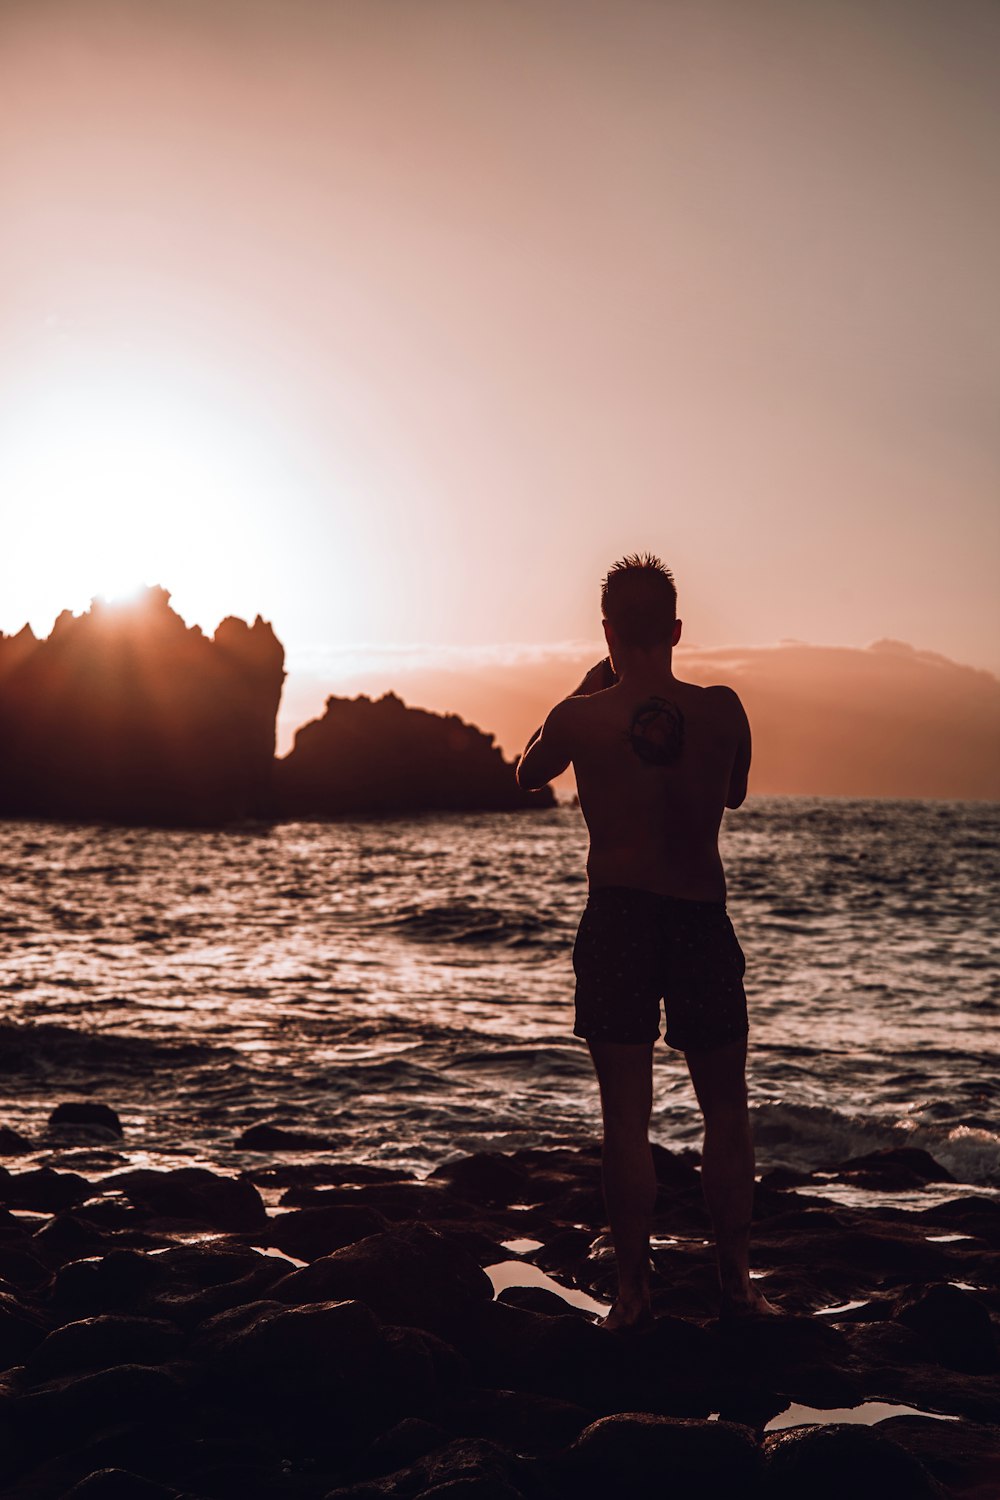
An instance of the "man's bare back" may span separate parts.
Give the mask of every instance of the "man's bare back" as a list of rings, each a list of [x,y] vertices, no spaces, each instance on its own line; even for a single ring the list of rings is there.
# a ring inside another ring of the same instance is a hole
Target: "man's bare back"
[[[681,681],[668,672],[640,681],[629,679],[592,695],[569,698],[561,706],[565,737],[575,771],[580,802],[590,835],[588,874],[591,887],[630,886],[689,900],[724,901],[727,888],[717,839],[725,806],[739,806],[745,795],[750,746],[748,721],[737,696],[727,687],[702,687]]]

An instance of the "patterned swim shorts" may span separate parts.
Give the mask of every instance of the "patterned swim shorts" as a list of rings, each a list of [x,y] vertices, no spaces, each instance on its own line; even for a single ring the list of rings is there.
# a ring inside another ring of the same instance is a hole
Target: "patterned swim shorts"
[[[744,982],[745,960],[723,903],[684,900],[630,887],[599,887],[592,890],[579,927],[572,957],[577,980],[575,1036],[595,1041],[642,1043],[655,1041],[660,1033],[660,1000],[664,1003],[667,1045],[683,1051],[710,1050],[746,1036],[748,1026]]]

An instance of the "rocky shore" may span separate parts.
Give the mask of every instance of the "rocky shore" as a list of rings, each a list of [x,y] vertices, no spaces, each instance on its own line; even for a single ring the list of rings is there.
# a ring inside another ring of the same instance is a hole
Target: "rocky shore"
[[[952,1496],[980,1500],[1000,1495],[1000,1361],[998,1357],[1000,1199],[940,1189],[945,1172],[921,1151],[886,1152],[845,1164],[832,1180],[880,1190],[875,1208],[848,1208],[822,1194],[829,1182],[766,1174],[756,1193],[755,1259],[769,1295],[786,1311],[781,1318],[720,1325],[696,1158],[656,1148],[655,1324],[641,1334],[614,1335],[594,1322],[613,1287],[596,1145],[455,1158],[422,1180],[373,1165],[314,1159],[320,1142],[265,1125],[239,1139],[249,1166],[238,1179],[199,1169],[124,1169],[108,1145],[117,1133],[114,1111],[93,1104],[61,1113],[93,1136],[48,1166],[18,1167],[17,1154],[32,1144],[5,1132],[0,1174],[0,1494],[85,1500],[306,1500],[436,1496],[443,1500],[568,1500],[591,1496],[756,1497],[760,1500]],[[927,1197],[927,1207],[893,1207],[900,1192]]]

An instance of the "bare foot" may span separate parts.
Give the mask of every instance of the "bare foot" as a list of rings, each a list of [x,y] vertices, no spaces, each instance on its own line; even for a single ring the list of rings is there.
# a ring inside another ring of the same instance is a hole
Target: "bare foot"
[[[784,1316],[782,1310],[769,1301],[763,1294],[751,1286],[748,1293],[744,1296],[737,1297],[723,1296],[720,1311],[720,1318],[730,1320],[763,1316]]]
[[[615,1302],[607,1316],[598,1325],[613,1332],[635,1331],[650,1326],[654,1319],[648,1302],[635,1303],[622,1301],[619,1297]]]

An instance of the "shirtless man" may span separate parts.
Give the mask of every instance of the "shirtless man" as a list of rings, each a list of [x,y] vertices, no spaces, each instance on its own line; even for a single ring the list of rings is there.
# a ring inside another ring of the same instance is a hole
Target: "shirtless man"
[[[540,788],[573,764],[582,810],[590,833],[589,896],[575,943],[576,1035],[587,1039],[598,1079],[604,1124],[603,1183],[618,1271],[618,1294],[605,1326],[622,1330],[651,1320],[649,1231],[657,1187],[648,1136],[652,1096],[652,1055],[664,999],[667,1044],[684,1052],[705,1125],[702,1165],[703,1190],[714,1227],[723,1314],[742,1315],[776,1311],[751,1284],[748,1259],[754,1168],[745,1079],[747,1028],[743,955],[726,912],[726,883],[717,840],[723,812],[745,800],[752,745],[747,718],[736,692],[725,686],[699,687],[674,677],[671,652],[681,636],[673,577],[657,558],[630,556],[612,567],[601,590],[603,624],[610,655],[589,672],[574,695],[557,704],[525,749],[516,773],[521,787]]]

